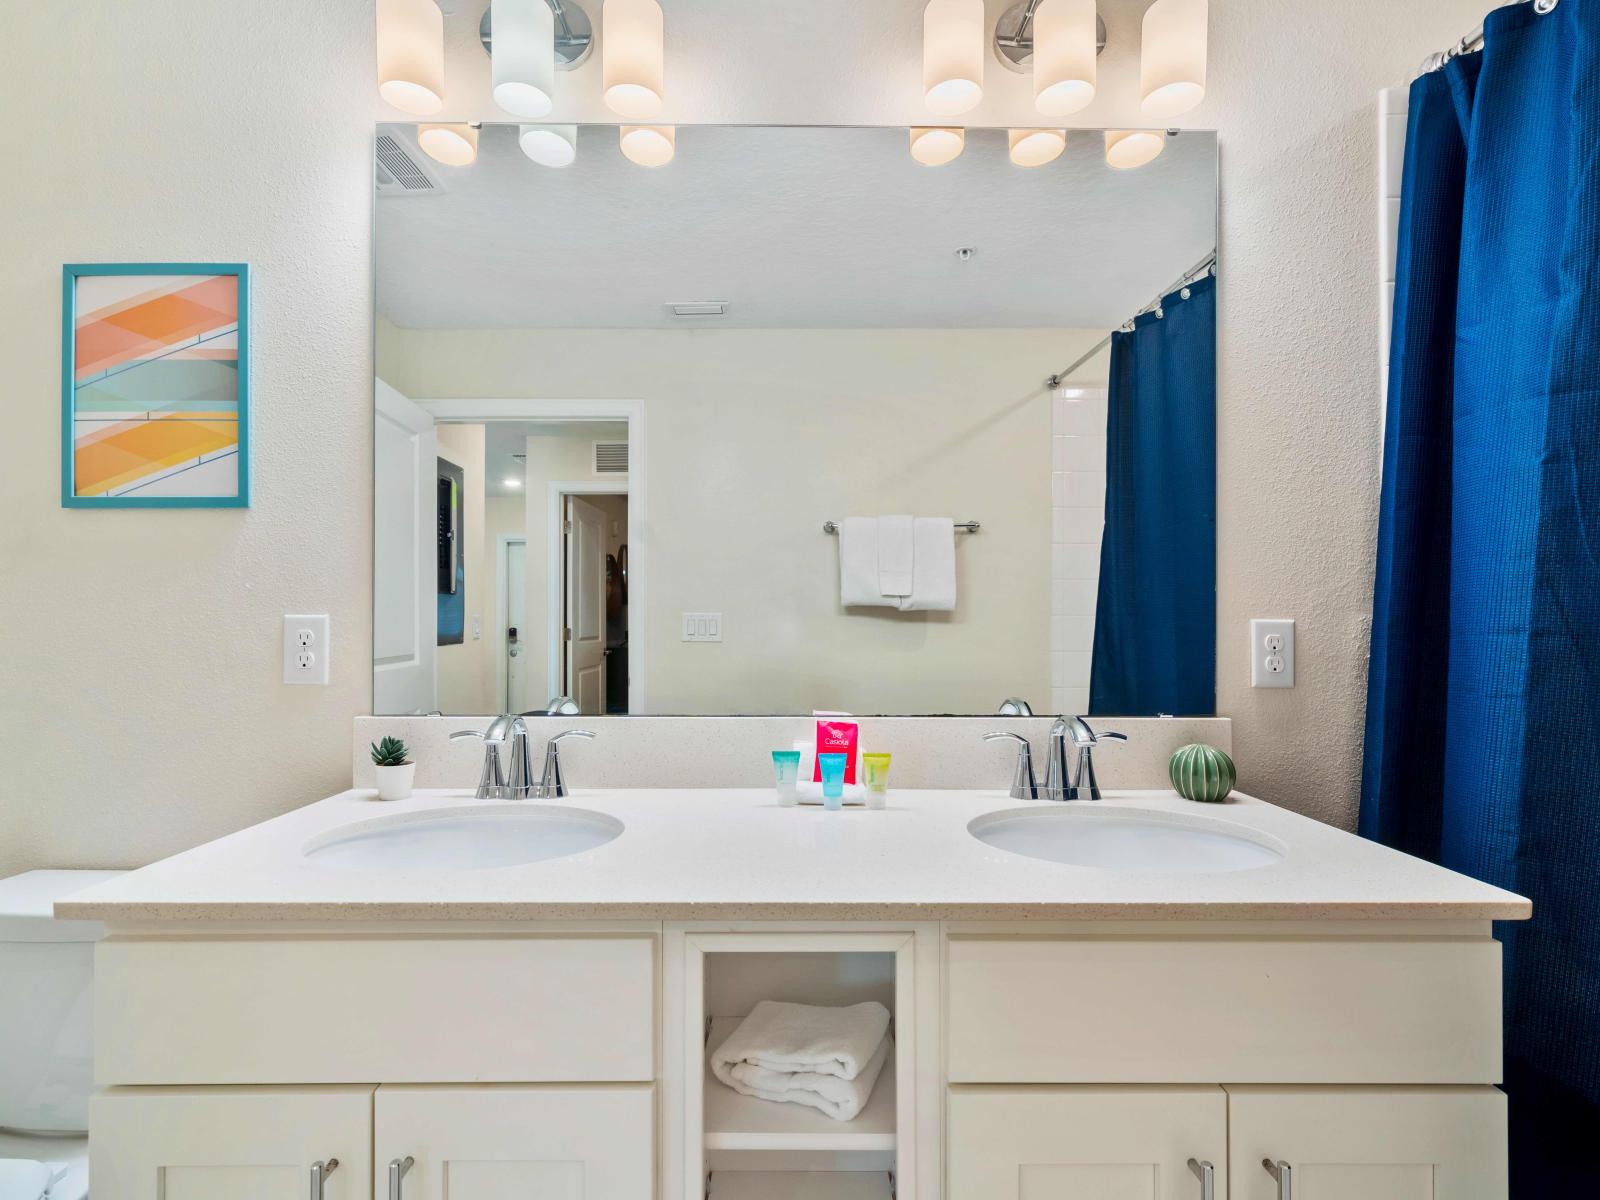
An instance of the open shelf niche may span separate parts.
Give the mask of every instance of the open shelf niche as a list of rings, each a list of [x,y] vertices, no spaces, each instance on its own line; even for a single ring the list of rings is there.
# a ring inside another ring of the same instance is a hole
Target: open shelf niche
[[[904,1041],[909,1025],[900,1015],[912,1008],[912,937],[906,933],[691,934],[687,937],[688,1019],[696,1023],[685,1159],[689,1185],[685,1194],[710,1200],[893,1200],[915,1107],[904,1099],[913,1091],[910,1065],[916,1060]],[[853,1120],[843,1123],[805,1105],[774,1102],[744,1095],[723,1084],[710,1070],[710,1055],[762,999],[837,1007],[875,1000],[890,1010],[893,1045],[865,1109]]]

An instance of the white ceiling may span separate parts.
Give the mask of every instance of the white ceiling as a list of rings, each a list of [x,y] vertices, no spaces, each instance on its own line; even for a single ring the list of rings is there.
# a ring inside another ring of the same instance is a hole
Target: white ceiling
[[[1040,169],[1019,169],[1008,163],[1005,130],[970,130],[964,155],[944,168],[923,168],[909,157],[906,129],[885,128],[696,126],[679,128],[676,160],[661,170],[642,169],[621,158],[614,126],[583,126],[576,165],[559,171],[527,161],[508,125],[483,127],[478,162],[466,168],[435,167],[445,191],[377,200],[377,305],[386,319],[406,328],[638,328],[694,326],[665,310],[673,301],[727,301],[727,317],[697,319],[700,325],[754,328],[917,327],[1109,327],[1120,323],[1212,250],[1217,228],[1217,145],[1214,133],[1183,132],[1148,166],[1126,173],[1106,167],[1099,133],[1073,131],[1063,157]],[[957,260],[961,246],[975,249],[970,261]]]

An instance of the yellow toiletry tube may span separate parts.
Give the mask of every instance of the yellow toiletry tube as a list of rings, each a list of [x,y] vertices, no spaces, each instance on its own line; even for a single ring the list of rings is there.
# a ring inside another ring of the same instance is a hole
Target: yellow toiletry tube
[[[891,757],[890,753],[864,753],[861,758],[864,774],[866,808],[880,809],[886,806]]]

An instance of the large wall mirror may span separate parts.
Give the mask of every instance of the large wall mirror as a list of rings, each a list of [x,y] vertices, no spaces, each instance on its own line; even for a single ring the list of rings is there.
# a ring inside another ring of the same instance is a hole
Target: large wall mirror
[[[629,159],[616,127],[485,127],[456,142],[463,165],[440,165],[419,148],[415,126],[381,126],[377,136],[374,594],[375,714],[578,711],[595,714],[980,714],[1017,700],[1037,713],[1208,715],[1215,710],[1215,260],[1219,154],[1213,133],[1144,134],[1135,149],[1097,131],[1025,142],[1006,130],[971,129],[943,166],[917,162],[903,128],[679,127],[671,162],[651,170]]]

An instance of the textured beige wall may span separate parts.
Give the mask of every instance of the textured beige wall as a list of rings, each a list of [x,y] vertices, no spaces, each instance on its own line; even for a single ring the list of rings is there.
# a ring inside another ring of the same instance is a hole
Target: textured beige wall
[[[371,4],[364,0],[148,0],[138,3],[6,4],[0,128],[0,360],[6,367],[0,431],[0,868],[137,864],[306,802],[348,780],[349,719],[369,706],[370,219],[368,141],[374,116]],[[1377,475],[1375,94],[1482,19],[1485,0],[1220,0],[1212,6],[1211,95],[1184,123],[1221,130],[1224,270],[1221,287],[1219,704],[1236,724],[1242,781],[1256,793],[1341,824],[1354,822]],[[63,261],[189,258],[248,259],[255,269],[255,507],[245,513],[76,513],[57,508],[59,268]],[[811,5],[752,5],[746,0],[676,0],[669,8],[669,122],[920,123],[920,0],[827,0]],[[1135,123],[1139,0],[1104,0],[1112,43],[1102,61],[1102,97],[1075,120],[1082,126]],[[279,614],[308,609],[334,615],[333,685],[323,690],[279,685]],[[1250,615],[1294,616],[1300,622],[1300,686],[1291,693],[1249,691],[1245,638]],[[491,115],[474,9],[451,19],[448,106],[456,118]],[[1034,123],[1026,78],[994,69],[974,124]],[[565,78],[557,120],[604,120],[597,65]]]

